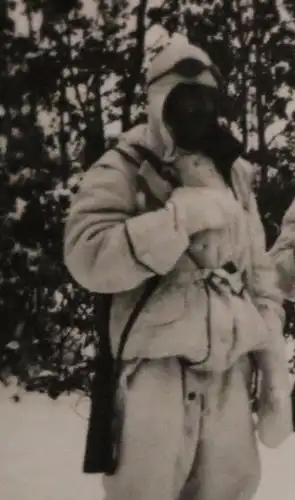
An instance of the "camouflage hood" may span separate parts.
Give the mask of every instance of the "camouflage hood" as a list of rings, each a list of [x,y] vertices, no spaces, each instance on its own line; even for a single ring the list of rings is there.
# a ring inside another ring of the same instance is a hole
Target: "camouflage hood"
[[[150,66],[147,75],[148,97],[148,142],[153,151],[165,161],[172,161],[175,157],[177,153],[173,139],[163,119],[163,107],[168,95],[178,84],[185,83],[196,83],[207,86],[218,88],[221,82],[221,76],[218,70],[209,57],[202,49],[193,45],[189,44],[186,38],[179,35],[175,35],[167,46],[155,57]]]

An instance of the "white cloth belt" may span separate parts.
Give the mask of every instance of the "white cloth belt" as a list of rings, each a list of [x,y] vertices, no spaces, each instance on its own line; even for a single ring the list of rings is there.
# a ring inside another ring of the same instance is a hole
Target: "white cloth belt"
[[[231,272],[227,271],[224,267],[213,269],[198,269],[196,272],[196,280],[204,281],[205,282],[219,293],[229,293],[242,297],[246,287],[244,278],[243,273],[238,270]]]

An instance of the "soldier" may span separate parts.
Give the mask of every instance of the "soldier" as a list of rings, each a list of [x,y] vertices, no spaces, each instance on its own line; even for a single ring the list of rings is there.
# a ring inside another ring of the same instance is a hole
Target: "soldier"
[[[76,281],[90,291],[113,295],[110,324],[112,350],[116,353],[123,328],[147,282],[155,275],[160,276],[159,284],[134,324],[123,353],[122,385],[125,405],[120,463],[115,475],[103,476],[107,500],[248,500],[253,497],[260,480],[260,466],[249,397],[250,373],[249,352],[253,355],[262,375],[258,427],[259,437],[268,446],[277,446],[291,433],[290,391],[282,328],[284,317],[281,294],[276,285],[276,271],[265,250],[264,233],[251,187],[252,166],[241,157],[240,145],[219,123],[223,96],[219,72],[205,52],[177,36],[154,59],[147,74],[148,96],[147,122],[121,135],[117,148],[110,150],[86,173],[69,213],[65,239],[65,262]],[[140,148],[147,150],[159,160],[160,168],[154,169],[151,161],[142,161]]]

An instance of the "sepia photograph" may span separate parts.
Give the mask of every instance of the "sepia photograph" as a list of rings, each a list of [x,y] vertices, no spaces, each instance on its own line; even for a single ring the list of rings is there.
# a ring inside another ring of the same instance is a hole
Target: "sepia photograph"
[[[0,500],[279,500],[295,499],[295,0],[0,0],[0,477]]]

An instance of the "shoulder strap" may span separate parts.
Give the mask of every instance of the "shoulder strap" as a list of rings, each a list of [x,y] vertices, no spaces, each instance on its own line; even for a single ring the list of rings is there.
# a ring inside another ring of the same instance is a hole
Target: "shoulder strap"
[[[160,176],[162,172],[162,163],[160,159],[150,150],[142,145],[136,144],[130,144],[131,147],[139,154],[140,160],[138,161],[130,154],[126,151],[118,146],[114,149],[127,161],[138,167],[140,166],[143,161],[147,160],[153,167]]]
[[[111,305],[112,301],[112,294],[105,294],[100,305],[101,311],[100,333],[99,350],[106,370],[111,370],[111,362],[115,363],[113,372],[115,384],[115,386],[121,373],[123,353],[131,331],[140,313],[151,296],[156,289],[160,281],[161,277],[157,275],[148,280],[145,285],[143,292],[136,304],[129,317],[120,336],[119,347],[115,359],[113,358],[110,340],[109,330]],[[99,357],[99,363],[101,363],[101,357]]]
[[[179,187],[179,183],[175,178],[168,170],[163,168],[163,163],[158,156],[154,154],[151,150],[141,145],[137,144],[130,144],[141,156],[142,160],[147,160],[159,176],[165,178],[165,180],[169,181],[173,188]]]
[[[149,149],[148,148],[138,144],[131,144],[132,148],[139,154],[142,159],[143,160],[147,160],[153,167],[158,174],[161,175],[162,169],[162,163],[160,159]]]
[[[138,161],[130,154],[126,151],[119,147],[114,148],[124,159],[139,168],[143,161],[148,161],[158,175],[169,182],[173,188],[179,187],[179,183],[171,173],[169,170],[163,168],[163,163],[151,150],[144,146],[137,144],[129,144],[140,156],[140,160]]]
[[[122,364],[122,360],[123,352],[125,347],[131,331],[140,313],[153,293],[156,289],[160,281],[161,277],[157,275],[147,281],[146,285],[143,292],[129,317],[121,334],[120,339],[119,345],[115,361],[115,366],[114,375],[115,381],[117,381],[121,371]]]
[[[151,296],[156,289],[161,279],[161,277],[157,275],[147,281],[146,285],[143,292],[129,317],[121,334],[119,345],[115,361],[114,379],[116,383],[121,372],[123,353],[131,331],[140,313]],[[146,160],[150,163],[157,173],[161,176],[163,175],[163,166],[161,160],[149,149],[143,146],[135,144],[131,144],[132,147],[140,156],[141,161],[139,162],[124,150],[119,147],[114,148],[124,159],[139,168],[142,161]],[[168,172],[166,170],[165,175],[174,188],[176,185],[176,181],[174,177],[170,177]]]
[[[134,165],[138,168],[140,167],[141,161],[139,162],[130,154],[126,152],[126,151],[119,147],[115,147],[114,150],[118,152],[126,161]]]
[[[114,376],[116,381],[120,375],[121,369],[123,352],[134,324],[145,305],[159,284],[161,277],[157,275],[147,281],[143,292],[130,315],[121,334],[118,350],[115,359],[115,365]],[[110,312],[112,300],[112,294],[106,294],[103,303],[103,320],[101,323],[106,326],[101,326],[100,343],[100,349],[106,359],[110,359],[113,358],[111,349],[109,332]],[[150,151],[142,146],[132,145],[133,148],[139,152],[143,162],[144,158],[155,166],[157,163],[157,171],[159,171],[161,161]],[[141,163],[141,161],[139,162],[124,150],[116,146],[115,150],[127,161],[139,168]]]
[[[115,148],[126,160],[135,165],[139,168],[142,161],[148,161],[158,175],[166,180],[170,183],[173,188],[179,187],[179,184],[177,180],[168,170],[163,168],[163,164],[161,160],[151,150],[144,146],[137,144],[132,144],[129,145],[139,154],[140,158],[139,162],[131,155],[126,152],[119,147]],[[241,200],[245,209],[248,210],[249,206],[249,198],[248,193],[245,192],[245,189],[239,189],[239,193],[232,184],[232,189],[236,197]],[[243,161],[241,158],[241,162]]]
[[[98,327],[99,333],[99,344],[98,348],[99,350],[99,354],[102,355],[103,362],[107,365],[111,362],[113,357],[110,343],[109,330],[110,313],[112,300],[112,294],[96,294],[95,299],[95,314],[97,318],[99,315],[99,323]],[[101,363],[100,356],[96,359]]]

